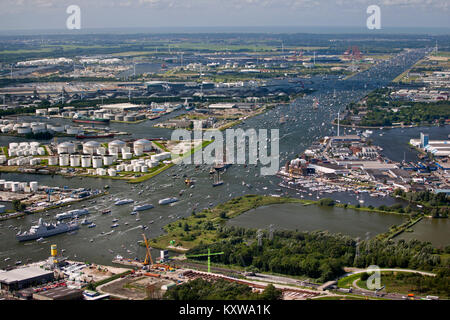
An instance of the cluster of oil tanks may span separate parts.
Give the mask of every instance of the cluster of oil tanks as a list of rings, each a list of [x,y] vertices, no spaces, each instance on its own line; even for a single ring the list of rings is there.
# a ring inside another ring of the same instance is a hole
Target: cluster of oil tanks
[[[69,125],[65,125],[49,124],[39,122],[23,123],[17,123],[13,121],[9,120],[0,120],[0,131],[3,133],[11,133],[15,132],[18,134],[28,134],[32,133],[34,134],[46,132],[59,133],[65,133],[73,135],[78,135],[84,133],[83,129],[79,127],[74,127]]]
[[[148,159],[132,159],[134,156],[139,157],[152,150],[152,143],[144,138],[133,142],[133,153],[125,141],[115,140],[109,143],[106,147],[96,141],[88,141],[82,145],[82,154],[78,153],[78,148],[73,142],[63,142],[57,146],[58,157],[49,157],[49,165],[55,166],[57,165],[74,167],[91,168],[88,173],[96,175],[103,175],[116,176],[118,172],[148,172],[150,168],[158,166],[159,162],[171,158],[170,152],[166,152],[159,154],[153,155]],[[117,165],[115,168],[103,168],[111,166],[119,159],[126,160],[130,160],[130,163]]]
[[[26,182],[20,182],[12,181],[0,180],[0,189],[1,191],[20,192],[27,192],[25,193],[37,192],[39,188],[39,186],[38,182],[34,181],[28,183]]]
[[[9,143],[8,154],[10,158],[7,162],[9,166],[40,165],[41,163],[41,158],[36,158],[36,156],[41,156],[45,155],[45,149],[37,142],[23,142],[19,143]],[[5,163],[7,159],[4,155],[0,157],[0,163]]]

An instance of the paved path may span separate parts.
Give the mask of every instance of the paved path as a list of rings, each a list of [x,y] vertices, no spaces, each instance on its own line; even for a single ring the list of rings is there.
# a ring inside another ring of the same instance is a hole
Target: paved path
[[[382,272],[386,272],[390,271],[395,272],[402,272],[417,273],[428,276],[436,276],[436,274],[429,272],[422,271],[409,269],[389,268],[380,268],[381,273]],[[343,278],[351,275],[356,274],[367,272],[367,269],[350,268],[346,268],[351,272],[349,272],[339,278]]]

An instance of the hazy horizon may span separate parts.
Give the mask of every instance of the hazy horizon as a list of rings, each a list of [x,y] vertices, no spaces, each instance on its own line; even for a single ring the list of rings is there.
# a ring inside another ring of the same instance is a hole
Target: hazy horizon
[[[269,27],[261,26],[217,26],[213,27],[201,26],[187,26],[185,27],[129,27],[113,28],[109,27],[101,28],[84,28],[80,30],[70,30],[62,28],[54,29],[28,29],[6,30],[0,30],[0,35],[4,36],[9,35],[14,36],[25,35],[59,35],[68,34],[72,35],[97,34],[174,34],[190,34],[202,33],[206,34],[223,33],[242,33],[291,34],[346,34],[391,35],[395,34],[400,35],[404,34],[407,35],[419,34],[430,35],[445,35],[450,34],[450,27],[386,27],[379,30],[369,30],[366,28],[348,26],[330,27],[308,26],[273,26]]]
[[[87,0],[1,0],[0,5],[0,28],[1,32],[14,31],[46,30],[63,31],[66,26],[66,21],[69,15],[66,11],[70,5],[78,5],[81,11],[81,30],[116,29],[150,29],[229,28],[332,28],[354,28],[379,33],[385,30],[398,28],[407,29],[411,28],[426,29],[450,29],[450,1],[446,0],[281,0],[231,0],[227,1],[215,0],[96,0],[95,2]],[[381,30],[368,30],[365,25],[369,15],[366,11],[369,5],[379,5],[381,12]]]

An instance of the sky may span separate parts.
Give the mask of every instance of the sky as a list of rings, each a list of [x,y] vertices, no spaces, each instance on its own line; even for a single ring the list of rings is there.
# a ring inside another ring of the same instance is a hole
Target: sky
[[[423,28],[450,28],[450,0],[0,0],[0,31],[21,30],[65,29],[69,14],[65,12],[70,5],[78,5],[81,11],[81,29],[116,28],[204,27],[253,27],[290,26],[337,27],[349,27],[366,28],[366,21],[369,16],[366,12],[368,5],[379,5],[381,12],[381,28],[404,28],[408,27]]]

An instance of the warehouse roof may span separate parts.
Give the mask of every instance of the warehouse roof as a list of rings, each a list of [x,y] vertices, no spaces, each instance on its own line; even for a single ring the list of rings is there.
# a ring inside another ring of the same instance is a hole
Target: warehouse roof
[[[28,267],[24,268],[20,268],[0,273],[0,282],[7,283],[7,284],[15,282],[21,281],[51,274],[53,274],[53,271],[50,271],[46,270],[36,267]]]
[[[65,287],[56,287],[58,288],[53,288],[46,291],[42,291],[33,295],[35,299],[45,298],[53,300],[64,300],[79,297],[81,300],[82,296],[82,291],[77,289],[72,289]]]

